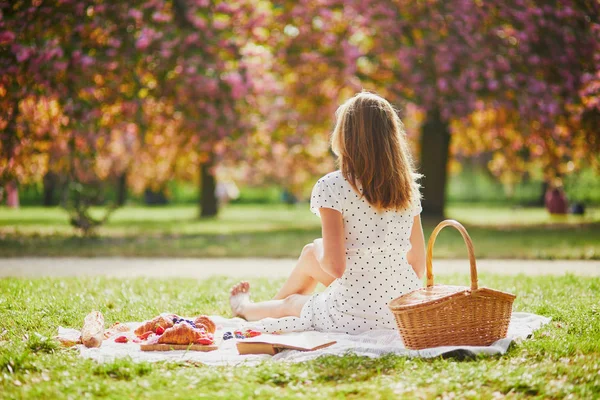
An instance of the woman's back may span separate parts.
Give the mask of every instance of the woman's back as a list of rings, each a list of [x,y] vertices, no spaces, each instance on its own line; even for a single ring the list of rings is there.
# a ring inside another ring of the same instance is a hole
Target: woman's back
[[[346,254],[373,253],[401,253],[410,251],[410,237],[414,216],[420,214],[421,208],[418,198],[414,199],[409,209],[401,211],[387,210],[378,211],[361,196],[342,175],[339,170],[323,176],[316,184],[311,197],[311,211],[318,216],[320,207],[331,208],[337,210],[343,215],[346,249]]]

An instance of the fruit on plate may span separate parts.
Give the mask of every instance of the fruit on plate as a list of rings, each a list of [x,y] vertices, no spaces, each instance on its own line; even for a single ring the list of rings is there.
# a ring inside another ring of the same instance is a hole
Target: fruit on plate
[[[128,343],[129,339],[128,340],[127,336],[120,336],[114,339],[116,340],[113,340],[117,343]]]
[[[176,316],[173,319],[173,324],[184,323],[188,324],[189,325],[194,328],[197,328],[196,324],[191,320]]]
[[[148,331],[140,335],[138,335],[138,338],[142,340],[146,340],[151,335],[155,333],[151,331]]]
[[[255,337],[261,335],[261,332],[255,330],[249,329],[244,333],[245,337]]]

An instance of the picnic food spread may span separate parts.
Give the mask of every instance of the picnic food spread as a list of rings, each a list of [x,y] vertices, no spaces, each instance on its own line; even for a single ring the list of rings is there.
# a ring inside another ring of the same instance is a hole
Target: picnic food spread
[[[82,343],[87,347],[99,348],[105,340],[110,343],[121,344],[139,345],[139,351],[154,351],[191,350],[204,352],[216,350],[220,348],[214,339],[218,329],[215,323],[209,316],[202,315],[191,318],[185,318],[176,314],[164,313],[141,323],[134,331],[130,325],[117,322],[108,329],[104,329],[104,316],[98,311],[93,311],[85,317],[83,330],[68,329],[57,337],[64,345],[69,346]],[[241,340],[254,338],[263,334],[259,331],[252,329],[219,332],[219,341],[226,341],[232,339]],[[261,353],[249,344],[246,350],[256,353]]]
[[[151,320],[144,323],[134,332],[139,340],[148,345],[158,344],[175,345],[214,345],[214,338],[213,334],[216,329],[215,323],[208,317],[203,315],[195,318],[193,321],[174,314],[164,314],[158,316]]]
[[[67,338],[59,338],[64,345],[69,346],[81,343],[90,348],[97,348],[101,346],[103,341],[110,339],[116,343],[139,343],[142,350],[169,350],[178,349],[182,347],[191,350],[211,351],[219,348],[215,345],[214,334],[217,326],[212,319],[204,314],[188,320],[175,314],[162,314],[143,323],[132,332],[128,325],[117,322],[108,329],[104,330],[104,316],[98,311],[93,311],[85,317],[80,335],[76,330],[77,337],[73,334]]]

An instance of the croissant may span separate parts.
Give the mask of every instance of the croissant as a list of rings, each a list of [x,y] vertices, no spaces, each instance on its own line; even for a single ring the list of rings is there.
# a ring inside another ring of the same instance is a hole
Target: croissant
[[[194,324],[199,328],[204,325],[205,330],[209,333],[214,333],[216,329],[216,324],[209,317],[205,315],[200,315],[202,316],[198,316],[194,321]]]
[[[141,335],[146,332],[151,331],[156,333],[156,329],[159,325],[164,329],[172,328],[173,324],[172,315],[159,315],[153,319],[144,323],[133,332],[137,335]]]
[[[130,331],[130,328],[126,325],[119,322],[116,322],[116,323],[104,332],[104,339],[106,339],[118,333],[121,333]]]
[[[179,323],[166,330],[158,339],[158,343],[163,344],[173,344],[186,345],[195,343],[198,340],[202,338],[202,332],[199,330],[192,327],[186,323]]]

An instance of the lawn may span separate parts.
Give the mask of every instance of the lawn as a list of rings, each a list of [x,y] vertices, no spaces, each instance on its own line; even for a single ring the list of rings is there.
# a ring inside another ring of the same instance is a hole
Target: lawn
[[[560,277],[515,277],[481,274],[480,282],[484,285],[516,293],[515,310],[536,313],[552,317],[553,321],[535,333],[531,339],[512,345],[506,355],[463,361],[448,359],[421,360],[393,356],[371,359],[349,355],[342,357],[326,357],[300,364],[264,363],[254,367],[210,367],[194,364],[149,363],[136,364],[126,359],[100,365],[92,361],[79,358],[76,350],[60,348],[51,338],[59,326],[80,327],[85,315],[94,308],[104,312],[106,322],[143,320],[165,310],[190,315],[201,313],[228,315],[226,290],[235,279],[222,277],[199,281],[154,280],[150,279],[121,280],[101,278],[77,279],[1,279],[0,285],[0,397],[9,399],[26,398],[82,398],[91,396],[101,398],[324,398],[502,398],[599,398],[600,391],[600,278],[585,278],[568,275]],[[257,280],[253,281],[256,300],[270,298],[281,281]],[[439,276],[438,281],[448,284],[462,284],[468,279],[465,275]]]
[[[303,245],[320,236],[319,220],[303,204],[298,206],[272,205],[231,205],[223,209],[217,218],[202,220],[196,219],[197,209],[193,206],[147,207],[130,206],[117,210],[106,225],[101,228],[96,237],[82,238],[74,234],[64,210],[57,208],[25,207],[18,210],[0,208],[0,257],[37,256],[85,256],[212,257],[296,257]],[[600,209],[589,209],[585,217],[576,216],[552,217],[542,208],[519,208],[459,204],[448,207],[448,216],[464,223],[473,237],[477,258],[577,259],[600,259]],[[466,254],[459,235],[443,231],[436,245],[436,257],[461,258]],[[424,225],[427,238],[438,221],[426,220]]]

